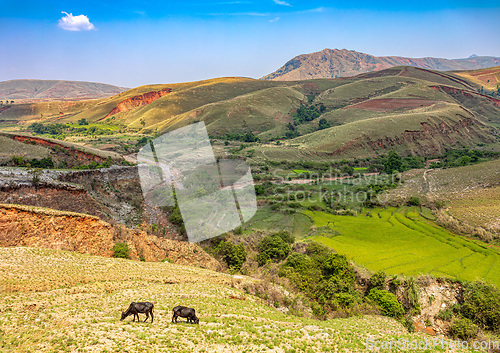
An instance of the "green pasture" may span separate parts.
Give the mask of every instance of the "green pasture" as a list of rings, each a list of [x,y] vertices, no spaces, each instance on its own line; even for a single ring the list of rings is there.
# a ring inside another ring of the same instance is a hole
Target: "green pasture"
[[[301,213],[286,214],[273,211],[268,208],[263,208],[258,210],[254,217],[252,219],[245,223],[244,228],[248,230],[256,231],[273,232],[285,230],[298,237],[304,236],[309,230],[312,223],[309,217]]]
[[[477,241],[458,236],[440,227],[429,221],[421,215],[418,208],[389,208],[365,210],[357,216],[340,216],[314,211],[304,211],[303,213],[311,218],[317,228],[327,227],[327,231],[316,235],[311,238],[350,258],[356,263],[373,271],[382,270],[389,274],[412,275],[421,275],[428,274],[440,277],[448,277],[463,280],[474,280],[483,279],[496,285],[500,286],[500,254],[497,247]]]

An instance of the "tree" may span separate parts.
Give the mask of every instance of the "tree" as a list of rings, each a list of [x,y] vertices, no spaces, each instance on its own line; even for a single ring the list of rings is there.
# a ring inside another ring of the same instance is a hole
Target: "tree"
[[[113,247],[113,257],[118,258],[122,258],[126,259],[130,258],[130,250],[127,244],[122,242],[118,242],[120,243],[115,243],[115,245]]]
[[[40,177],[43,171],[41,168],[36,168],[28,171],[28,173],[32,175],[32,184],[36,189],[39,185],[40,183]]]
[[[388,174],[392,174],[396,172],[402,171],[402,158],[398,153],[394,151],[390,151],[386,162],[384,165],[384,171]]]
[[[226,263],[231,271],[236,272],[240,270],[247,257],[247,253],[245,248],[243,244],[235,245],[229,241],[221,241],[215,250],[222,258]]]
[[[247,142],[254,142],[258,141],[258,138],[251,132],[247,132],[244,137],[244,141]]]
[[[82,118],[83,119],[78,120],[78,125],[88,125],[88,121],[86,119]]]
[[[318,129],[320,130],[325,129],[330,127],[330,123],[328,123],[328,122],[325,118],[322,118],[319,120],[319,124]]]
[[[143,128],[145,127],[146,123],[144,118],[141,118],[140,120],[140,124],[141,124]]]
[[[259,265],[263,265],[272,259],[280,260],[284,258],[291,252],[290,241],[294,240],[288,235],[284,232],[279,232],[265,237],[259,242],[258,247],[259,252],[258,259]]]

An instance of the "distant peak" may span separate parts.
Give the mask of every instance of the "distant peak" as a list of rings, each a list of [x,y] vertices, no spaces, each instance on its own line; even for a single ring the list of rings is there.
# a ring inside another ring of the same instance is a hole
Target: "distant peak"
[[[473,54],[468,57],[469,59],[478,57],[478,55],[474,54]]]

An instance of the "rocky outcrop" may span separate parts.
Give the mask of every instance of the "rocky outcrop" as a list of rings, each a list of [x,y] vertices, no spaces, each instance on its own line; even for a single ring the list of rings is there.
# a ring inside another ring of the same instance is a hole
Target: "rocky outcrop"
[[[148,92],[144,94],[135,96],[122,101],[109,113],[102,119],[105,119],[121,112],[126,112],[135,109],[139,107],[145,106],[173,91],[169,88],[164,88],[164,89],[157,91]]]
[[[450,308],[454,305],[460,303],[462,299],[462,288],[460,284],[451,282],[444,279],[435,279],[421,286],[420,296],[419,301],[421,310],[419,314],[413,317],[415,324],[415,328],[419,331],[434,335],[446,335],[449,323],[436,317],[440,312]]]
[[[219,270],[221,265],[196,244],[171,240],[150,235],[143,231],[129,229],[122,226],[112,225],[93,216],[33,207],[14,205],[0,205],[0,246],[9,247],[24,246],[66,250],[89,254],[109,257],[113,256],[113,246],[118,242],[123,242],[127,244],[130,250],[130,257],[135,260],[143,259],[147,261],[161,261],[167,259],[174,263],[185,265],[192,265],[213,270]]]

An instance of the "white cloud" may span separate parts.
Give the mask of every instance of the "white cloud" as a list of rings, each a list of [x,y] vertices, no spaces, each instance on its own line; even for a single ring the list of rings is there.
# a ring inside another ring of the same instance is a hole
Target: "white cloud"
[[[276,22],[280,20],[280,17],[275,17],[274,19],[270,19],[269,22],[274,23],[272,22]]]
[[[279,5],[288,6],[293,6],[288,3],[288,2],[281,0],[273,0],[275,4]]]
[[[73,16],[72,13],[67,13],[63,11],[62,13],[65,14],[58,22],[58,26],[63,29],[69,31],[87,31],[95,29],[95,27],[89,20],[87,16],[83,15]]]

